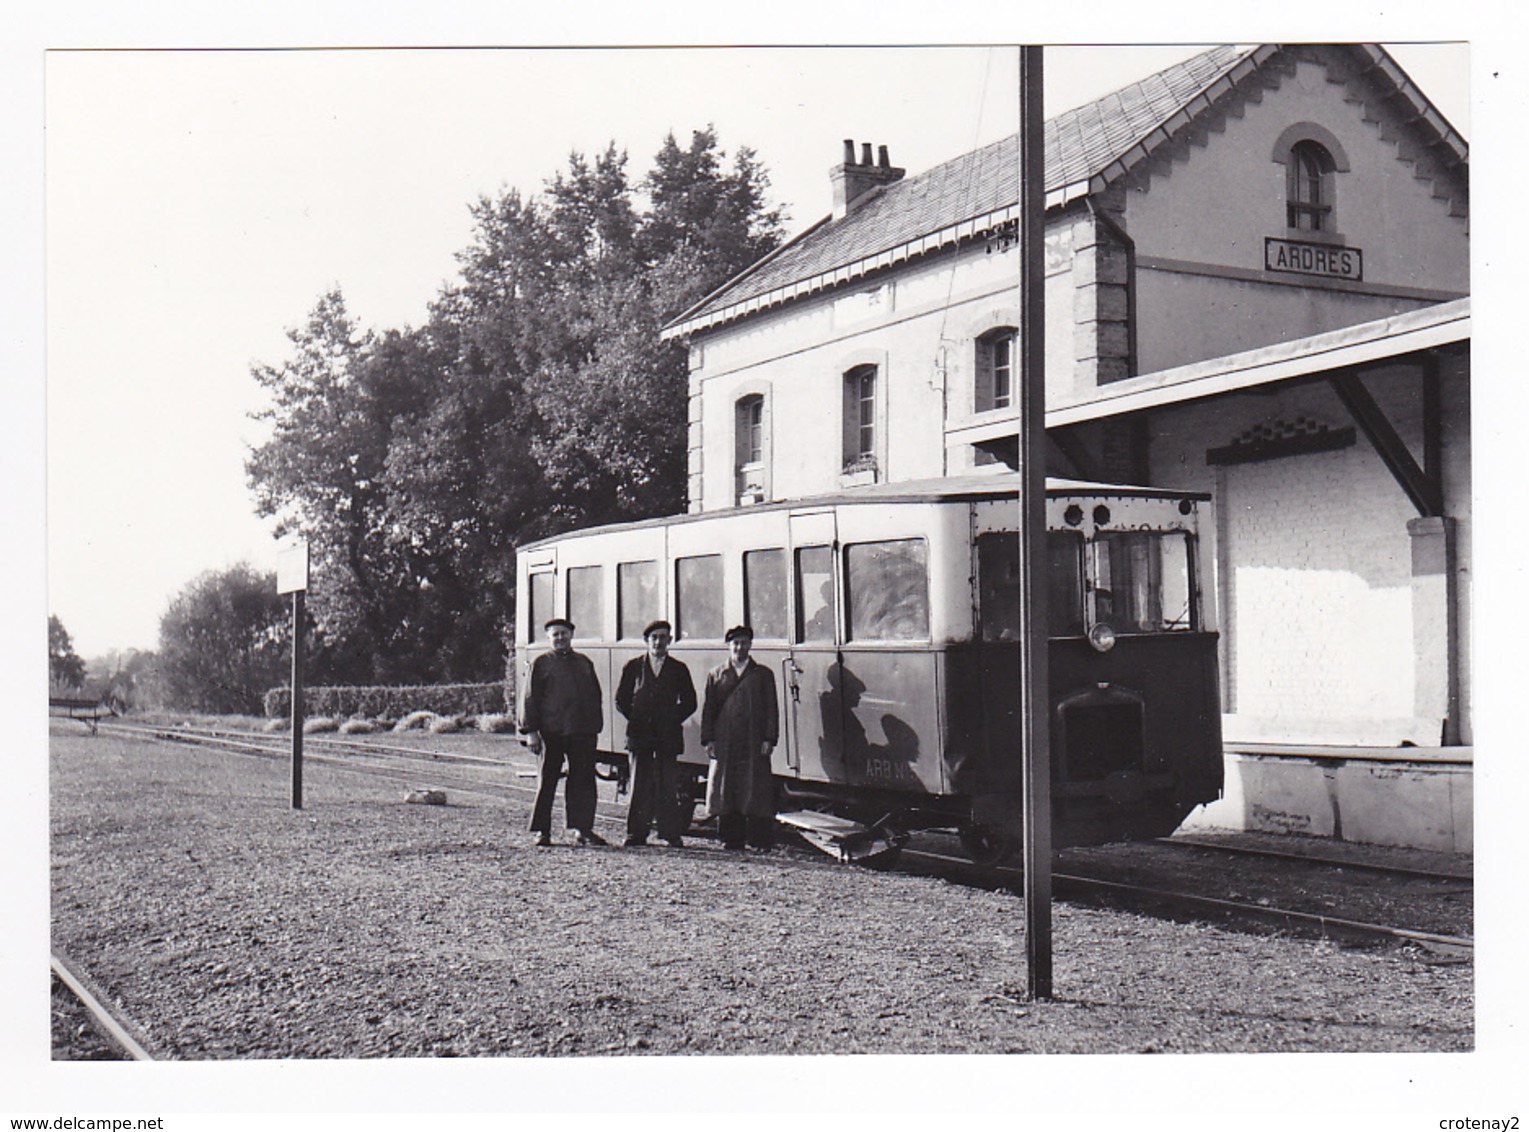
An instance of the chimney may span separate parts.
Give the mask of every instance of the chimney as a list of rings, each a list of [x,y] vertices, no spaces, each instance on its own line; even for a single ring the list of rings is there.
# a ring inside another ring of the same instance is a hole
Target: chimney
[[[871,143],[863,143],[860,162],[855,161],[855,142],[848,138],[844,142],[844,163],[829,170],[833,192],[833,219],[843,219],[872,190],[901,180],[906,170],[890,166],[887,145],[880,145],[878,160],[873,164]]]

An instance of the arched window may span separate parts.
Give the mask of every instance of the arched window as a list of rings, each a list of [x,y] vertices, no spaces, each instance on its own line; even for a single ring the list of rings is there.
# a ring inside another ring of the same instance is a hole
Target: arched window
[[[878,366],[868,364],[855,366],[844,374],[844,466],[846,471],[876,470],[877,434]]]
[[[765,399],[762,394],[752,394],[740,398],[735,405],[735,484],[736,502],[740,505],[761,502],[769,498],[767,458],[767,429]]]
[[[1017,335],[1014,327],[999,327],[987,332],[976,340],[974,408],[978,412],[1012,407],[1015,385],[1014,381]]]
[[[1330,232],[1335,230],[1333,211],[1333,183],[1334,161],[1326,148],[1315,141],[1303,140],[1291,147],[1287,164],[1287,224],[1290,229],[1313,232]]]

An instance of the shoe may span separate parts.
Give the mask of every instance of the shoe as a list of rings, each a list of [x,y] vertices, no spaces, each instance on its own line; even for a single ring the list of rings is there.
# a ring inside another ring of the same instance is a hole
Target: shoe
[[[685,847],[682,838],[666,838],[665,841],[669,847],[677,849]]]
[[[736,843],[730,842],[724,842],[723,847],[726,850],[743,852],[747,846],[741,842]]]
[[[575,838],[575,844],[579,846],[604,846],[609,845],[607,841],[597,833],[590,831],[578,831]]]
[[[632,848],[645,847],[647,843],[646,839],[633,836],[627,836],[623,842],[623,848]]]
[[[553,843],[550,833],[546,832],[538,832],[533,840],[536,847],[550,847]]]

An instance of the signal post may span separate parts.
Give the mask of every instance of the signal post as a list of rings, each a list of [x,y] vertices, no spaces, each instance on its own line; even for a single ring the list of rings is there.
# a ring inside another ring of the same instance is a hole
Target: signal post
[[[1028,996],[1036,1001],[1052,998],[1052,837],[1046,610],[1040,599],[1047,576],[1045,481],[1044,213],[1045,209],[1043,47],[1026,45],[1020,49],[1019,131],[1020,373],[1020,429],[1018,438],[1020,574],[1019,599],[1022,796],[1024,837],[1023,852]]]
[[[290,699],[292,746],[291,769],[291,809],[302,810],[303,776],[302,756],[303,740],[303,632],[305,593],[309,579],[309,562],[308,545],[305,540],[296,540],[278,549],[277,570],[277,594],[292,593],[292,650]]]

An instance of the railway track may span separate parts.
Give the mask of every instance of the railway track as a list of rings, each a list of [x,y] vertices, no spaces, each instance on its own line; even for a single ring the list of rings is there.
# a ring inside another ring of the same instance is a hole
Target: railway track
[[[55,950],[50,957],[50,969],[67,992],[70,999],[88,1017],[96,1032],[123,1055],[122,1059],[141,1061],[157,1060],[134,1034],[139,1028],[106,1004],[103,997],[89,981],[77,963]]]
[[[1471,955],[1474,941],[1467,936],[1418,930],[1335,915],[1186,892],[1063,871],[1053,872],[1053,891],[1057,898],[1095,904],[1105,902],[1173,916],[1211,919],[1223,923],[1240,921],[1364,941],[1414,943],[1454,955]],[[533,777],[535,772],[513,761],[381,742],[305,736],[305,759],[334,768],[420,785],[421,764],[431,769],[429,785],[501,799],[535,796],[534,782],[499,782],[439,773],[443,766],[473,767]],[[274,759],[291,753],[287,739],[201,728],[102,724],[102,730],[204,745]],[[981,866],[964,857],[923,849],[906,848],[902,852],[899,867],[990,887],[1023,891],[1023,871],[1010,865]],[[1310,865],[1361,869],[1443,881],[1470,881],[1466,874],[1429,871],[1225,845],[1185,838],[1155,842],[1176,849],[1221,852]],[[602,799],[597,821],[613,834],[624,830],[625,802]]]
[[[1125,902],[1135,909],[1174,915],[1211,918],[1221,922],[1240,920],[1355,940],[1416,943],[1460,956],[1473,953],[1474,942],[1470,937],[1422,931],[1330,915],[1195,894],[1063,872],[1052,873],[1053,893],[1057,898],[1087,903]],[[943,875],[955,873],[972,882],[1023,893],[1024,870],[1010,866],[979,866],[961,857],[923,850],[904,850],[901,860],[913,866],[937,866]]]
[[[1282,851],[1261,847],[1234,845],[1182,836],[1155,839],[1153,843],[1174,850],[1198,851],[1269,860],[1297,863],[1445,882],[1454,881],[1473,882],[1473,876],[1468,872],[1457,870],[1432,870],[1329,855]]]
[[[534,795],[535,787],[515,781],[500,783],[441,771],[443,767],[480,768],[534,777],[534,773],[507,759],[496,759],[382,743],[370,743],[310,736],[304,739],[304,762],[393,779],[405,784],[473,792],[497,798]],[[115,724],[102,726],[102,732],[154,738],[208,747],[276,761],[290,757],[290,745],[281,739],[243,732],[228,732],[190,728]]]

